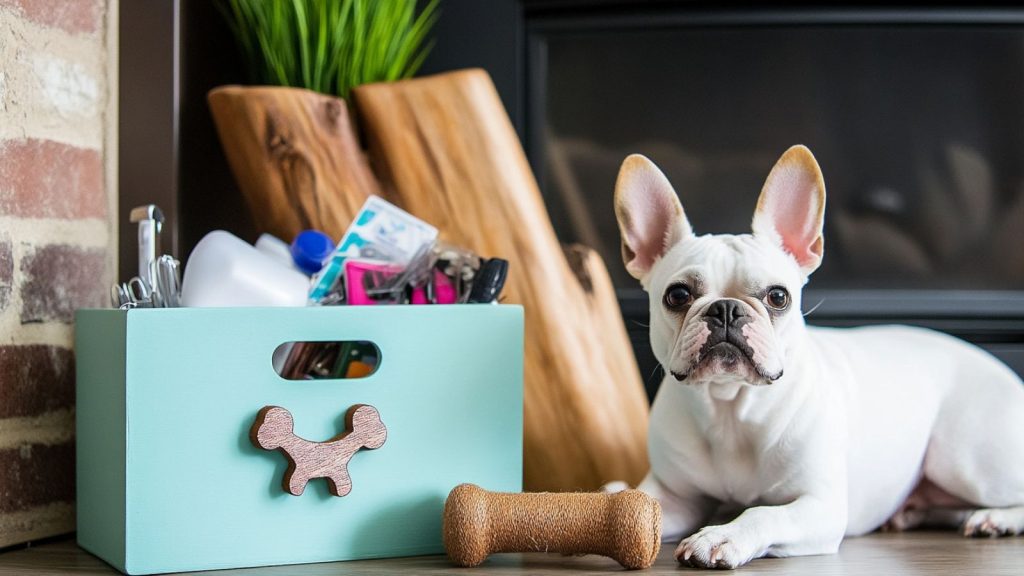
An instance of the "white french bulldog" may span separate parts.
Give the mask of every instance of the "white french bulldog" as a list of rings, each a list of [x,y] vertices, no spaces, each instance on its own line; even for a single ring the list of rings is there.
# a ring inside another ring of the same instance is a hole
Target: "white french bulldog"
[[[749,235],[695,235],[668,180],[650,160],[637,154],[625,159],[616,183],[615,204],[626,267],[650,295],[650,336],[654,354],[668,373],[652,406],[649,437],[651,471],[639,487],[661,501],[665,540],[682,539],[674,553],[679,562],[699,567],[734,568],[755,558],[835,553],[845,535],[862,535],[884,525],[901,530],[927,522],[962,523],[964,535],[1009,535],[1024,532],[1024,384],[1010,369],[982,350],[950,336],[924,329],[896,326],[835,329],[806,327],[801,312],[801,288],[822,260],[825,189],[819,166],[808,148],[794,145],[775,164],[760,194]],[[744,510],[730,523],[706,525],[721,505]]]

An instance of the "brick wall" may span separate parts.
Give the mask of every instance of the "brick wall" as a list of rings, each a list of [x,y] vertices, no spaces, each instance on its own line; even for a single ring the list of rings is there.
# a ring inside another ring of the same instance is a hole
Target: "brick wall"
[[[116,0],[0,0],[0,547],[74,530],[74,400],[73,313],[77,307],[106,305],[116,266],[114,171],[116,103],[111,98],[116,77]]]

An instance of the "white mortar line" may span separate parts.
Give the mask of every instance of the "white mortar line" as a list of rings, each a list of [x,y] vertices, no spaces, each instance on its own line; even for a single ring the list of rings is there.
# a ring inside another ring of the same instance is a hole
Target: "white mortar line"
[[[0,514],[0,547],[33,540],[75,530],[75,503],[63,502],[56,502],[19,511]]]
[[[51,345],[71,349],[73,345],[73,325],[56,322],[21,324],[20,317],[20,308],[12,311],[9,306],[8,312],[0,316],[0,328],[6,336],[0,340],[0,344],[23,345]],[[21,302],[20,296],[17,301]]]
[[[39,246],[54,244],[67,244],[85,248],[107,248],[110,244],[110,233],[107,220],[98,218],[76,219],[42,218],[25,218],[8,215],[0,216],[0,238],[6,236],[14,244],[24,243]],[[17,275],[19,262],[15,261],[15,274]]]
[[[23,448],[27,445],[53,445],[65,443],[73,439],[75,430],[75,417],[73,409],[63,409],[32,417],[13,417],[0,419],[0,450]]]

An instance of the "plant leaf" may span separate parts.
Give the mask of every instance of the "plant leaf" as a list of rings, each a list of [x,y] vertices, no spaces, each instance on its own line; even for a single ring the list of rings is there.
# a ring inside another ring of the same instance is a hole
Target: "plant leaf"
[[[299,86],[347,98],[351,89],[361,84],[409,77],[419,69],[433,45],[428,37],[439,16],[439,0],[429,0],[417,14],[416,0],[218,0],[218,7],[235,38],[252,82],[288,86]]]

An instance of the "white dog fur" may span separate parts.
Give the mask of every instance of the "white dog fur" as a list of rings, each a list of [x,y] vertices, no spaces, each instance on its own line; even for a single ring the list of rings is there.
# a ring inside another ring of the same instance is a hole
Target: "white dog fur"
[[[653,351],[667,373],[652,407],[649,440],[651,471],[640,486],[662,504],[665,540],[682,540],[674,552],[681,563],[702,567],[733,568],[759,557],[835,553],[845,535],[862,535],[884,525],[901,530],[928,521],[960,524],[965,535],[1009,535],[1024,532],[1024,384],[1011,370],[979,348],[938,332],[899,326],[834,329],[806,327],[800,305],[801,289],[823,258],[824,183],[817,163],[807,147],[793,146],[780,159],[764,183],[749,235],[695,235],[668,180],[648,158],[634,154],[624,161],[616,185],[615,203],[626,267],[650,295],[650,335]],[[743,510],[732,522],[706,525],[723,505]]]

